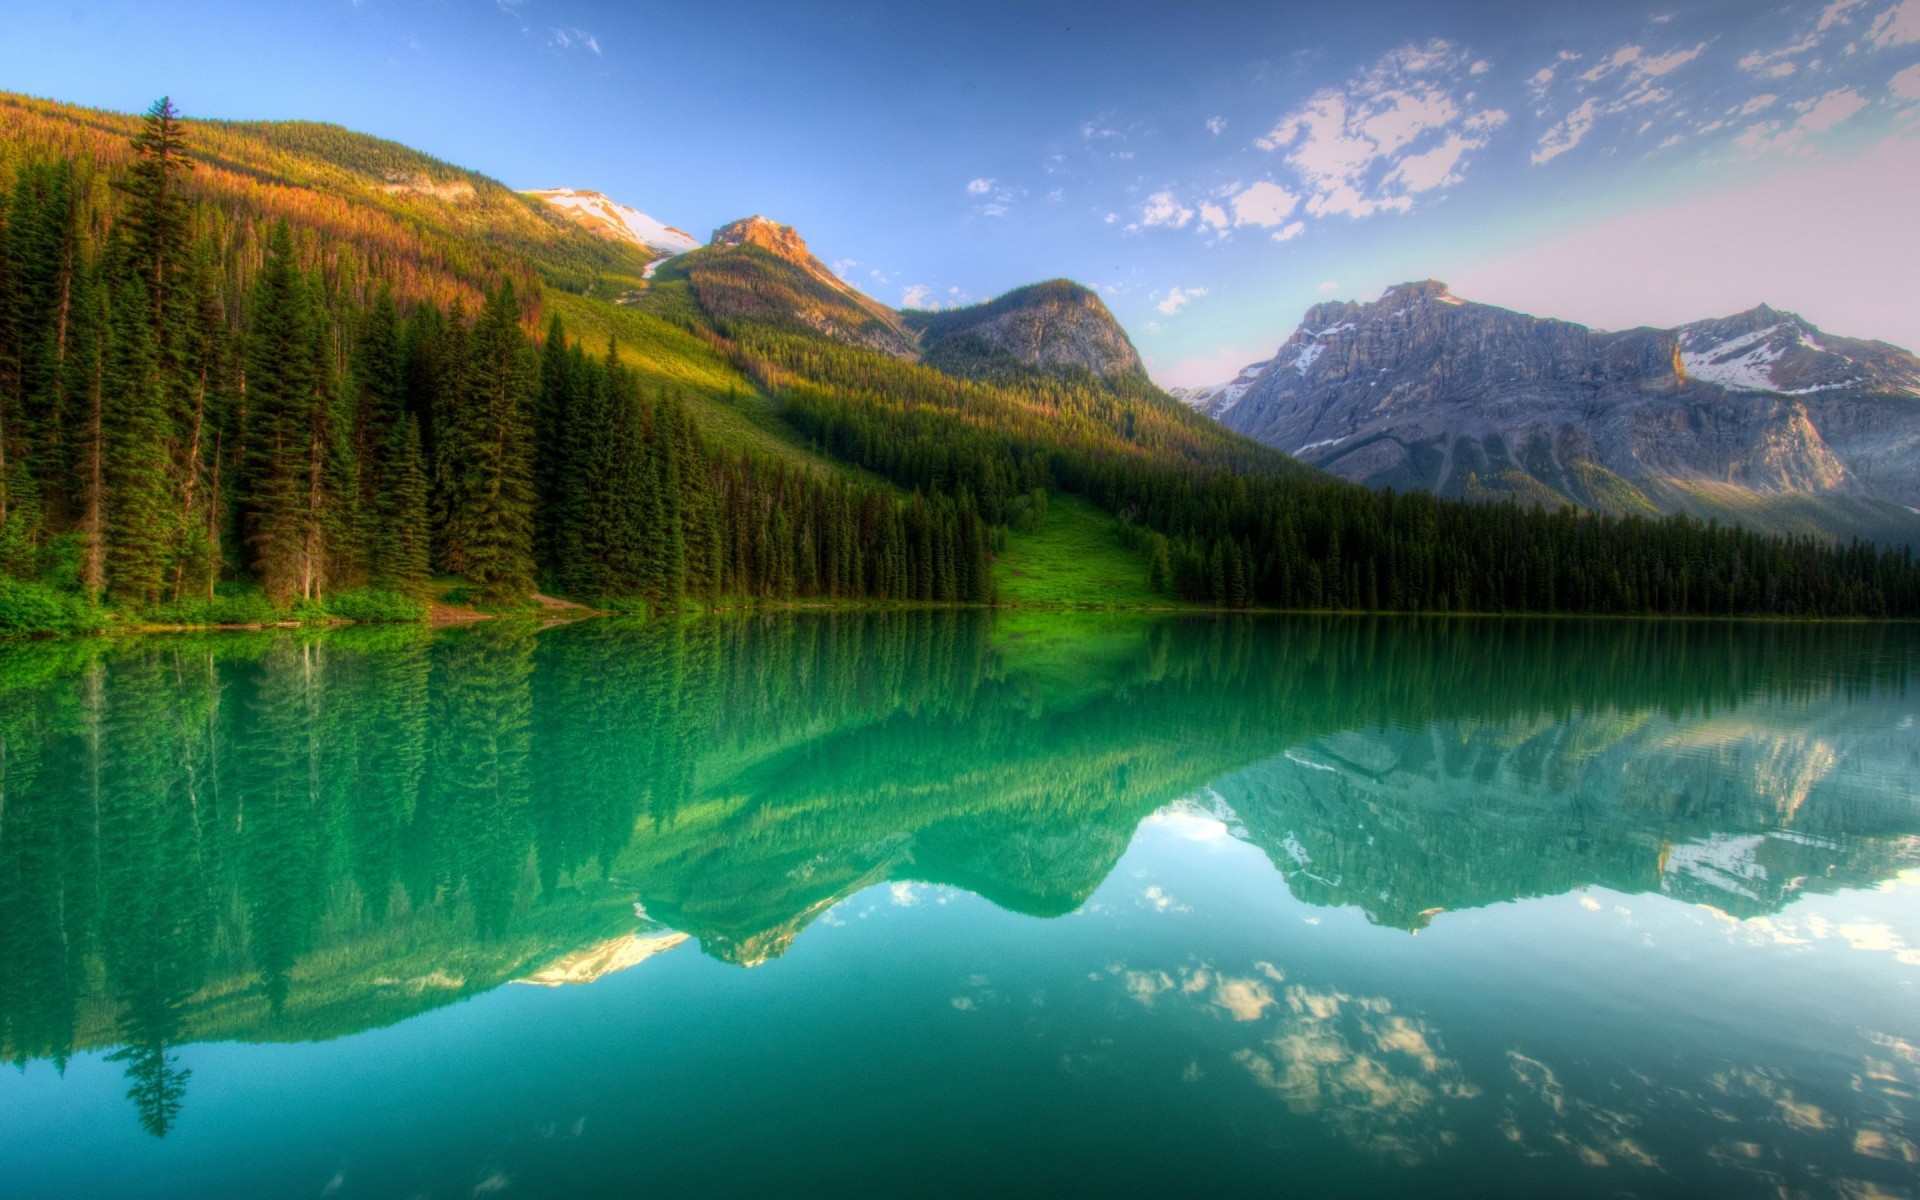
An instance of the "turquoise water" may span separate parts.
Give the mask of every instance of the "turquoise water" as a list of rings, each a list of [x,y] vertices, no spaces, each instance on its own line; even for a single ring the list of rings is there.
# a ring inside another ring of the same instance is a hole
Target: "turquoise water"
[[[1920,1155],[1920,634],[1907,627],[1400,620],[1086,618],[900,613],[156,638],[0,646],[0,1047],[0,1193],[11,1196],[967,1195],[1914,1195]]]

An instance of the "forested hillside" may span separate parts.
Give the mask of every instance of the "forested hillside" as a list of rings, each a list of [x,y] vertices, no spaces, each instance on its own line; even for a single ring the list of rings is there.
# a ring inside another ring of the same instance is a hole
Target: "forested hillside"
[[[232,187],[199,153],[201,126],[188,127],[163,100],[119,153],[92,153],[97,131],[81,122],[58,138],[47,121],[9,126],[6,219],[0,230],[0,569],[13,581],[8,599],[26,621],[89,623],[95,602],[155,620],[241,620],[293,612],[404,616],[435,571],[462,577],[481,601],[509,605],[543,582],[583,599],[671,606],[683,597],[847,597],[955,601],[985,600],[987,531],[962,497],[903,498],[891,489],[808,472],[702,441],[672,393],[647,389],[610,343],[589,354],[552,320],[541,349],[527,333],[545,287],[560,288],[578,265],[529,233],[536,254],[512,254],[512,237],[475,238],[472,254],[441,252],[434,226],[332,205],[324,187],[284,195],[273,183]]]
[[[695,270],[664,269],[649,302],[670,313],[693,307],[673,290],[688,287],[743,371],[783,399],[783,416],[825,452],[916,490],[965,492],[996,525],[1015,519],[1035,488],[1075,491],[1119,518],[1157,591],[1218,606],[1417,611],[1887,615],[1920,613],[1920,575],[1909,551],[1771,537],[1682,517],[1652,520],[1436,499],[1429,493],[1379,493],[1333,479],[1193,413],[1133,371],[1102,377],[1084,368],[1040,359],[1023,368],[1002,350],[982,375],[982,355],[932,355],[922,364],[873,350],[856,338],[837,340],[736,298],[792,294],[801,270],[769,254],[709,249],[687,256]],[[1058,288],[1026,289],[1034,303],[1054,304]],[[931,334],[945,333],[941,320],[914,320]],[[705,282],[725,272],[724,289]]]
[[[993,600],[997,529],[1034,521],[1044,490],[1076,492],[1111,514],[1158,594],[1220,606],[1400,610],[1912,615],[1920,611],[1920,574],[1908,553],[1774,539],[1679,519],[1650,522],[1377,494],[1324,477],[1184,409],[1132,368],[1099,373],[1030,341],[1021,305],[1070,303],[1094,363],[1129,360],[1131,347],[1098,300],[1065,284],[1025,290],[975,314],[965,335],[992,347],[992,371],[971,353],[928,354],[916,338],[956,323],[904,319],[837,283],[785,227],[746,220],[642,282],[645,253],[592,235],[495,183],[391,144],[319,124],[188,123],[164,100],[140,120],[0,96],[0,632],[92,628],[117,622],[232,623],[296,617],[418,617],[434,593],[510,609],[538,591],[618,609],[818,599],[983,603]]]

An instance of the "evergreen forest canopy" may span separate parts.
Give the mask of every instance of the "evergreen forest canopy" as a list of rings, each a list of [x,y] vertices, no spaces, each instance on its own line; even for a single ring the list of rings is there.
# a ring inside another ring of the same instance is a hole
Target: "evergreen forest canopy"
[[[187,124],[165,99],[139,120],[0,96],[0,632],[93,627],[117,617],[200,623],[330,615],[377,619],[420,615],[437,577],[457,576],[478,603],[511,606],[537,590],[610,608],[807,599],[990,603],[1005,529],[1033,519],[1037,491],[1076,492],[1114,516],[1145,577],[1172,602],[1310,609],[1920,616],[1920,572],[1909,551],[1770,537],[1676,517],[1657,522],[1373,492],[1333,481],[1183,409],[1135,372],[1104,380],[1084,371],[929,366],[826,336],[799,318],[792,298],[817,294],[822,282],[760,246],[712,246],[674,260],[643,288],[633,261],[495,184],[387,143],[312,124]]]

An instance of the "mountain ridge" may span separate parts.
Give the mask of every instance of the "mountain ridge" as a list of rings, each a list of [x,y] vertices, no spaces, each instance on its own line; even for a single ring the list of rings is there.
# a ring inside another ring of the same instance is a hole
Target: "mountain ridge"
[[[1920,529],[1920,359],[1897,346],[1829,334],[1795,314],[1767,306],[1667,329],[1644,327],[1611,332],[1463,300],[1437,280],[1396,285],[1371,302],[1335,301],[1314,305],[1272,358],[1252,365],[1231,383],[1183,390],[1177,398],[1240,432],[1353,482],[1476,499],[1511,498],[1619,514],[1681,513],[1735,520],[1775,532],[1859,535],[1915,543]]]

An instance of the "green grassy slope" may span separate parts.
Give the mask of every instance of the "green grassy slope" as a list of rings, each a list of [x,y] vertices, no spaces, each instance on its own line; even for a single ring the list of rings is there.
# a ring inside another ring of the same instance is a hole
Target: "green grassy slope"
[[[1066,493],[1050,496],[1046,519],[1033,532],[1008,531],[1005,551],[996,557],[995,579],[999,603],[1012,607],[1152,607],[1178,604],[1148,587],[1148,565],[1144,557],[1125,546],[1115,519],[1083,499]]]

